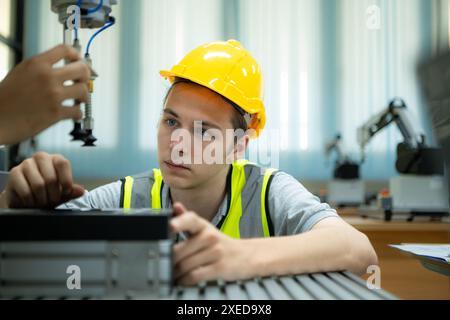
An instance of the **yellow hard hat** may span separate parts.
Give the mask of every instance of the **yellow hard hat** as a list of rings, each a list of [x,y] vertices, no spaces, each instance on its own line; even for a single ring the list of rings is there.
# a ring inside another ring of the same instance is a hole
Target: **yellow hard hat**
[[[263,82],[261,70],[258,64],[248,51],[236,40],[230,40],[226,42],[213,42],[202,45],[186,55],[179,64],[174,66],[170,71],[160,71],[160,75],[164,77],[173,83],[176,77],[183,78],[208,88],[214,91],[238,105],[242,110],[251,115],[251,120],[248,126],[249,129],[254,129],[257,137],[259,136],[265,125],[266,121],[265,110],[263,102]]]

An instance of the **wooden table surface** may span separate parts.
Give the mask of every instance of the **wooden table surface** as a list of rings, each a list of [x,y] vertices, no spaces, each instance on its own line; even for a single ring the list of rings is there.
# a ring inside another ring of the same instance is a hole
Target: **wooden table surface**
[[[450,224],[446,222],[430,221],[430,219],[421,217],[413,222],[408,222],[403,218],[389,222],[382,220],[381,216],[377,218],[361,218],[357,208],[336,209],[344,220],[368,236],[378,255],[381,272],[381,287],[403,299],[450,299],[450,287],[449,278],[445,276],[427,269],[416,259],[410,255],[406,255],[396,249],[389,247],[390,244],[413,243],[440,244],[450,242]],[[371,276],[367,274],[364,278]]]

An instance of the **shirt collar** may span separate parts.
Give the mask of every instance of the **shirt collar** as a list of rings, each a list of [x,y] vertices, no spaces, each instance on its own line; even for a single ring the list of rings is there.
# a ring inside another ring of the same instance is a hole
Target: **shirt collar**
[[[211,222],[214,226],[218,227],[219,224],[227,214],[228,204],[228,197],[229,197],[228,193],[226,193],[224,198],[218,210],[218,211],[214,217]],[[163,184],[162,195],[162,205],[163,209],[171,209],[172,205],[170,197],[170,188],[165,184]]]

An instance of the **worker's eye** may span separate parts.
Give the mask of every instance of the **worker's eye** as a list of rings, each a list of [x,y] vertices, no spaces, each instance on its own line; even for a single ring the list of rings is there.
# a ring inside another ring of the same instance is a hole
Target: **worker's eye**
[[[216,138],[214,134],[212,134],[212,132],[208,129],[202,129],[202,136],[203,138],[208,140],[209,141],[214,141]]]
[[[166,119],[165,122],[168,127],[173,127],[177,125],[179,123],[174,119]]]

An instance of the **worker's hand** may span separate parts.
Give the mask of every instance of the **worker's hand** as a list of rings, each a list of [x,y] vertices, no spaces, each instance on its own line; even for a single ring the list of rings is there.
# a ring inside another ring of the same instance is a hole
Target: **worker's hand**
[[[71,167],[70,162],[60,155],[51,155],[41,152],[36,154],[31,158],[24,161],[18,166],[12,169],[7,186],[0,198],[0,205],[4,208],[28,208],[49,209],[54,208],[68,201],[81,197],[84,193],[84,188],[73,183]]]
[[[81,102],[86,102],[88,95],[88,88],[87,84],[90,77],[90,69],[81,61],[78,52],[71,47],[61,45],[23,62],[13,69],[10,73],[0,84],[0,145],[17,143],[31,137],[59,121],[65,119],[80,119],[82,115],[79,104],[72,107],[62,107],[63,100],[74,99]],[[58,68],[52,66],[62,59],[72,61],[68,65]],[[65,86],[64,83],[70,80],[74,81],[73,85]]]
[[[248,242],[244,240],[235,240],[225,235],[210,223],[193,212],[188,212],[181,203],[174,204],[174,211],[177,216],[171,220],[171,227],[174,232],[184,232],[190,235],[189,239],[174,246],[174,276],[178,284],[183,285],[194,285],[200,282],[220,279],[228,281],[251,278],[254,274],[250,262],[251,257],[254,252]]]

